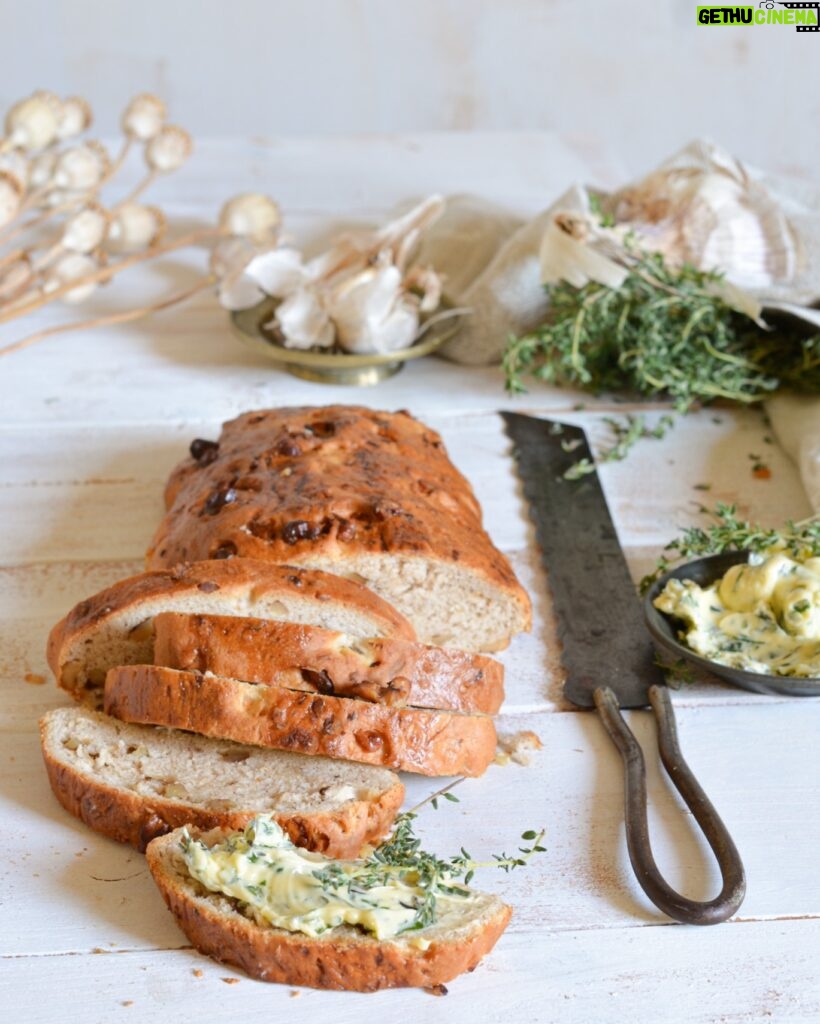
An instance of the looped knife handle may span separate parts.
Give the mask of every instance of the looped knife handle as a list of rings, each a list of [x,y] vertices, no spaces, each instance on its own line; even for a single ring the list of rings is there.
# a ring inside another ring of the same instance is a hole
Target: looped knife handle
[[[658,723],[660,756],[671,780],[693,814],[716,857],[724,884],[719,895],[710,901],[700,902],[685,898],[670,887],[659,872],[651,850],[647,819],[647,798],[645,764],[640,746],[623,718],[617,698],[610,688],[602,687],[594,691],[595,705],[609,734],[623,758],[625,770],[625,816],[627,843],[630,859],[640,885],[652,902],[673,919],[686,923],[708,925],[720,923],[734,914],[743,901],[746,887],[745,872],[737,850],[724,824],[685,761],[679,745],[672,704],[667,687],[654,685],[649,688],[649,698]]]

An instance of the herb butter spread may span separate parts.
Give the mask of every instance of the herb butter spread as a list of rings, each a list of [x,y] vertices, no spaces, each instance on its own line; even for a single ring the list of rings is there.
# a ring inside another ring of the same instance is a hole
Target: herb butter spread
[[[820,558],[814,557],[799,562],[780,552],[765,559],[752,557],[749,563],[734,566],[717,582],[706,588],[688,580],[670,580],[654,603],[659,610],[684,622],[687,628],[680,634],[687,646],[704,657],[724,665],[759,673],[807,678],[820,677]]]
[[[245,830],[210,848],[185,832],[181,850],[190,875],[208,889],[232,897],[251,908],[254,916],[272,926],[314,937],[341,925],[357,925],[381,940],[431,924],[429,904],[444,912],[446,903],[457,900],[462,906],[471,899],[470,889],[446,883],[435,895],[418,884],[418,878],[413,871],[395,870],[371,856],[368,860],[338,861],[296,847],[269,814],[255,817]]]

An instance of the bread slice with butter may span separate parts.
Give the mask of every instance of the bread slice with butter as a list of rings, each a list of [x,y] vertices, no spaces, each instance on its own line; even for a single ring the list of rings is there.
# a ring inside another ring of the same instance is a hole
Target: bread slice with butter
[[[314,626],[234,616],[200,615],[165,612],[154,617],[154,663],[159,666],[216,675],[337,696],[350,696],[393,707],[406,705],[494,714],[503,702],[503,665],[488,656],[441,648],[397,638],[361,638]]]
[[[340,758],[433,776],[456,775],[477,776],[484,772],[495,756],[497,738],[493,720],[490,716],[407,707],[395,708],[351,698],[330,696],[149,665],[130,665],[111,669],[106,676],[104,702],[106,712],[126,721],[166,726],[276,749]]]
[[[363,847],[386,834],[403,800],[404,789],[397,775],[383,768],[271,750],[176,731],[125,723],[78,704],[49,711],[40,722],[42,751],[51,787],[62,806],[97,832],[143,851],[151,840],[187,823],[203,828],[241,829],[259,813],[270,813],[296,844],[340,858],[356,857]]]
[[[175,831],[152,842],[147,849],[148,865],[166,903],[193,946],[201,952],[240,969],[255,979],[297,986],[367,992],[397,987],[437,988],[462,973],[473,970],[495,944],[509,921],[512,910],[495,896],[459,886],[459,897],[439,896],[431,924],[395,933],[390,927],[382,938],[373,934],[383,890],[368,889],[354,902],[352,915],[327,904],[334,899],[320,896],[321,931],[311,919],[310,896],[299,883],[305,880],[316,889],[315,872],[337,878],[349,865],[317,860],[285,875],[266,879],[259,875],[260,858],[254,857],[253,877],[241,892],[234,886],[220,887],[225,876],[242,879],[242,865],[231,864],[231,872],[202,870],[201,859],[226,842],[231,862],[235,862],[236,836],[219,829],[205,834],[193,829]],[[358,920],[357,904],[368,919],[366,932],[359,923],[332,925],[331,918]],[[268,883],[279,885],[279,892],[271,897]],[[195,864],[190,854],[192,845],[197,846]]]

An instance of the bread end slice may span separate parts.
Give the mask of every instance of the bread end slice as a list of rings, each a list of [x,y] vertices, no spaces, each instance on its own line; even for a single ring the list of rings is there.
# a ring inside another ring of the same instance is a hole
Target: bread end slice
[[[96,832],[143,851],[151,840],[187,823],[203,828],[243,829],[256,814],[270,812],[295,844],[338,858],[355,858],[365,844],[379,840],[388,830],[403,800],[404,788],[396,775],[385,769],[271,750],[164,729],[128,724],[78,705],[50,710],[40,722],[42,751],[51,787],[62,806]]]
[[[180,848],[181,830],[152,841],[147,850],[148,865],[166,903],[186,936],[198,951],[240,969],[257,980],[317,988],[367,992],[396,987],[435,987],[475,968],[496,943],[511,917],[511,909],[496,896],[480,893],[461,910],[445,913],[435,924],[423,930],[381,941],[352,927],[340,927],[315,938],[256,923],[242,913],[240,902],[207,890],[189,875]],[[209,844],[225,838],[225,833],[220,831],[197,836]]]

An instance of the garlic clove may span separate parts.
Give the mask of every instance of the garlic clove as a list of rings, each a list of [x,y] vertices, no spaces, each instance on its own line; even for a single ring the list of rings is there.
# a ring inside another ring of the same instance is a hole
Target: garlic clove
[[[166,125],[148,141],[145,151],[145,159],[151,169],[160,173],[169,173],[178,169],[190,156],[193,146],[192,139],[188,132],[178,126]]]
[[[115,254],[139,252],[157,244],[164,234],[166,227],[166,219],[162,211],[157,207],[144,205],[134,201],[129,201],[119,205],[111,211],[111,218],[107,233],[106,246]]]
[[[87,142],[67,149],[58,155],[52,178],[54,185],[60,189],[83,191],[96,188],[102,183],[110,167],[110,159],[106,150],[99,142]]]
[[[5,121],[5,130],[8,142],[11,146],[29,150],[38,150],[49,146],[57,138],[58,112],[51,98],[52,94],[37,93],[13,105],[7,113]]]
[[[251,259],[246,268],[247,275],[252,278],[267,295],[279,298],[286,297],[307,283],[308,279],[307,271],[302,262],[302,256],[296,249],[283,247],[258,254]]]
[[[98,268],[97,260],[88,255],[79,253],[69,252],[58,259],[49,270],[43,284],[44,291],[48,293],[74,281],[80,282],[82,278],[94,273]],[[98,287],[96,282],[85,282],[72,289],[62,296],[63,300],[68,303],[75,304],[83,301]]]
[[[222,231],[229,235],[246,237],[257,243],[272,242],[276,237],[281,221],[281,215],[278,205],[266,195],[259,193],[245,193],[234,197],[223,205],[219,218],[219,226]]]
[[[106,211],[96,204],[92,204],[67,219],[63,233],[62,244],[66,249],[79,253],[90,253],[97,249],[103,242],[106,236],[109,224],[109,217]]]
[[[78,136],[89,128],[93,119],[92,111],[90,106],[82,97],[69,97],[60,104],[57,127],[57,136],[61,141]]]
[[[418,266],[410,269],[402,282],[402,286],[405,291],[410,291],[417,293],[419,301],[419,311],[423,313],[430,313],[435,311],[441,303],[443,288],[443,279],[432,267],[422,267]]]
[[[357,274],[330,291],[326,299],[327,308],[335,326],[337,342],[344,350],[353,353],[383,353],[409,347],[418,331],[418,305],[403,294],[401,274],[396,266],[390,265],[379,268],[373,267]]]
[[[0,227],[9,224],[17,214],[21,206],[23,194],[23,188],[18,178],[7,171],[0,170]]]
[[[162,100],[152,94],[141,94],[134,97],[129,103],[122,115],[121,124],[124,133],[130,138],[144,142],[154,138],[162,130],[166,116],[166,108]]]
[[[276,308],[273,320],[265,326],[276,328],[282,336],[285,347],[294,349],[329,348],[334,344],[335,336],[334,327],[315,288],[307,287],[296,290]]]

